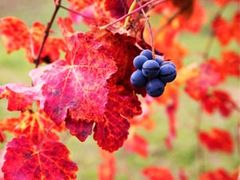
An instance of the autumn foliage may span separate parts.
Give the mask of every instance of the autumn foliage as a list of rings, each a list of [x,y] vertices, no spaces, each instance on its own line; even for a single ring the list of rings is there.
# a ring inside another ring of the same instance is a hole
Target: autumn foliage
[[[239,1],[229,0],[212,0],[208,2],[197,0],[142,0],[138,1],[130,0],[68,0],[69,7],[62,6],[62,0],[55,0],[55,12],[62,10],[68,10],[68,17],[58,17],[46,25],[36,21],[30,27],[22,20],[16,17],[6,17],[0,18],[0,38],[6,51],[10,53],[21,50],[25,52],[26,60],[36,66],[29,74],[32,84],[11,83],[0,86],[0,99],[7,99],[7,111],[15,111],[19,113],[18,117],[7,118],[0,121],[0,142],[5,143],[4,158],[2,169],[4,179],[77,179],[78,166],[70,158],[70,151],[60,139],[61,133],[67,131],[70,135],[75,136],[81,144],[88,138],[93,138],[100,149],[101,162],[97,171],[100,180],[113,180],[117,174],[117,159],[113,153],[121,148],[128,153],[133,153],[143,158],[151,156],[148,140],[139,133],[138,129],[143,129],[149,133],[157,126],[161,126],[161,122],[156,123],[151,119],[153,106],[163,106],[168,120],[168,132],[165,138],[166,151],[174,151],[174,143],[178,135],[177,112],[180,107],[180,102],[182,90],[192,100],[198,104],[200,113],[205,113],[212,116],[219,114],[226,119],[234,113],[239,113],[239,105],[236,100],[222,85],[230,79],[234,81],[240,77],[240,53],[232,48],[226,48],[230,43],[240,44],[240,13],[239,8],[234,11],[233,16],[228,19],[222,15],[227,5],[239,5]],[[129,80],[134,69],[132,61],[143,49],[152,49],[156,55],[163,53],[165,61],[171,59],[176,65],[178,74],[176,80],[167,87],[164,94],[158,98],[149,97],[143,89],[133,87]],[[211,153],[223,153],[229,155],[233,154],[239,146],[239,133],[234,135],[226,128],[212,127],[208,129],[201,129],[201,119],[197,119],[196,124],[196,134],[192,137],[197,139],[200,151]],[[182,44],[179,36],[183,33],[192,33],[196,37],[206,23],[209,29],[209,38],[205,52],[199,52],[200,61],[184,62],[190,50]],[[178,173],[163,164],[152,164],[139,170],[141,176],[151,180],[192,179],[190,175],[180,168]],[[224,169],[228,167],[220,167],[216,169],[201,170],[198,175],[200,180],[233,180],[240,176],[236,169]],[[216,57],[209,56],[213,40],[220,43],[221,53]],[[206,14],[205,3],[211,3],[217,10],[216,16],[209,18]],[[74,30],[79,21],[78,17],[81,17],[80,23],[87,25],[89,29],[86,33]],[[157,26],[149,26],[148,16],[152,18],[156,17],[160,18]],[[57,36],[51,27],[52,23],[57,23],[61,34]],[[11,133],[12,140],[8,138]]]

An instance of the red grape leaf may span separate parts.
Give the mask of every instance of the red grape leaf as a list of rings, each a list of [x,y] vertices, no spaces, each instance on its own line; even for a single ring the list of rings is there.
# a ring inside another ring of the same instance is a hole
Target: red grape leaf
[[[41,55],[41,61],[48,63],[52,62],[59,59],[61,51],[65,52],[66,50],[66,46],[65,41],[61,38],[52,37],[50,32],[50,35],[47,40]],[[30,47],[26,50],[28,58],[32,63],[34,59],[38,55],[42,42],[45,32],[46,27],[42,24],[39,22],[35,22],[32,27],[29,31],[31,32],[31,36],[30,38],[32,41],[32,45],[33,49],[30,48],[32,47]]]
[[[98,179],[101,180],[113,180],[115,179],[116,171],[116,162],[115,158],[112,153],[110,153],[106,151],[101,151],[102,162],[101,163],[99,166],[98,171]]]
[[[142,172],[143,172],[143,173],[148,179],[149,180],[174,180],[174,178],[172,174],[168,169],[164,167],[159,167],[152,166],[144,168]]]
[[[221,44],[223,45],[227,45],[230,41],[232,37],[231,27],[229,23],[222,17],[221,16],[217,16],[212,23],[212,27],[214,34],[218,39]]]
[[[6,17],[0,19],[0,37],[4,38],[3,39],[4,45],[9,53],[10,52],[17,50],[21,48],[27,48],[29,45],[29,38],[30,34],[28,28],[25,23],[21,20],[17,18],[13,17]]]
[[[108,113],[106,112],[104,116],[104,120],[103,120],[100,122],[96,123],[95,127],[94,128],[94,139],[97,141],[98,145],[104,149],[110,151],[108,152],[112,152],[116,150],[123,145],[123,143],[127,138],[128,134],[128,130],[130,126],[129,122],[118,114],[113,112],[112,113]]]
[[[232,24],[232,28],[233,34],[234,36],[232,37],[236,38],[237,42],[240,43],[240,33],[239,29],[240,25],[240,10],[238,10],[234,16],[233,19]]]
[[[71,134],[75,136],[81,141],[85,141],[88,136],[91,135],[93,127],[93,123],[94,123],[93,121],[89,122],[82,120],[81,119],[77,121],[73,120],[70,116],[67,116],[66,120],[65,118],[66,128],[68,128],[69,129]]]
[[[214,91],[209,93],[203,94],[201,100],[202,108],[207,112],[210,114],[214,113],[217,110],[219,110],[222,115],[226,117],[228,117],[233,111],[237,109],[237,105],[228,93],[224,91],[218,90],[214,90]]]
[[[7,119],[0,122],[0,129],[13,133],[14,133],[15,136],[19,136],[24,135],[30,139],[36,144],[41,142],[47,136],[48,139],[58,139],[54,132],[56,132],[61,131],[61,127],[56,126],[54,122],[43,112],[41,111],[37,112],[33,112],[28,110],[29,111],[22,112],[19,117]]]
[[[234,176],[235,175],[233,175],[224,169],[223,168],[219,168],[211,171],[205,172],[200,175],[199,180],[237,180],[237,176],[235,179]]]
[[[8,110],[11,111],[23,111],[29,108],[35,100],[40,100],[40,95],[38,94],[39,92],[37,88],[38,87],[31,87],[19,84],[7,84],[7,85],[0,87],[3,90],[0,90],[0,99],[3,98],[9,99],[8,100]]]
[[[202,96],[204,96],[208,93],[208,89],[213,86],[215,86],[222,82],[225,78],[224,73],[224,67],[215,59],[210,59],[205,63],[201,64],[200,69],[200,71],[197,76],[195,76],[191,78],[187,81],[185,90],[190,96],[196,100],[201,100],[202,98]]]
[[[124,145],[125,149],[130,152],[133,152],[145,158],[149,157],[148,156],[148,144],[147,140],[143,137],[137,134],[133,134],[132,136],[128,138],[128,139]]]
[[[71,35],[73,33],[74,33],[73,23],[71,19],[69,18],[64,18],[60,17],[57,22],[59,26],[60,30],[61,28],[62,33],[64,36]]]
[[[135,45],[135,39],[129,37],[125,35],[115,34],[115,35],[109,33],[105,35],[105,41],[112,45],[112,48],[114,48],[114,53],[112,54],[116,63],[118,70],[108,81],[107,87],[109,88],[108,101],[106,105],[106,110],[105,115],[103,121],[97,123],[94,129],[94,138],[98,143],[99,146],[111,152],[115,150],[122,146],[123,142],[127,139],[128,134],[128,130],[130,126],[127,119],[133,118],[133,116],[141,114],[141,110],[140,103],[137,97],[134,93],[134,90],[129,80],[130,76],[134,69],[132,62],[135,56],[139,55],[139,49]]]
[[[34,85],[42,85],[42,93],[45,98],[44,107],[44,111],[58,124],[65,120],[68,111],[72,119],[79,119],[96,122],[102,119],[102,117],[105,111],[105,106],[107,99],[108,89],[106,88],[107,80],[116,70],[115,63],[111,53],[111,47],[94,34],[90,32],[91,33],[83,34],[80,33],[71,37],[68,43],[69,49],[66,61],[60,60],[49,65],[32,71],[31,75],[34,83]]]
[[[10,142],[8,143],[7,147],[7,151],[5,155],[5,161],[2,170],[4,174],[4,179],[8,180],[9,179],[13,180],[26,179],[47,179],[51,180],[60,179],[76,179],[76,173],[78,169],[75,163],[72,162],[69,158],[69,152],[67,148],[62,144],[56,141],[47,140],[42,142],[38,144],[34,144],[31,140],[23,136],[21,137],[15,138]]]
[[[202,144],[203,145],[211,151],[220,151],[228,153],[231,153],[233,150],[233,143],[232,138],[229,132],[221,129],[215,128],[214,128],[210,130],[212,131],[207,132],[203,131],[202,130],[199,134],[199,139]]]
[[[240,61],[240,54],[235,53],[237,52],[231,51],[226,51],[228,52],[223,52],[222,57],[223,58],[221,62],[222,68],[223,66],[224,72],[227,76],[228,75],[239,77],[240,77],[240,65],[239,67]],[[227,63],[227,67],[226,65]]]
[[[26,24],[21,20],[15,17],[6,17],[0,19],[0,35],[3,39],[4,44],[8,52],[10,52],[23,48],[25,51],[28,59],[31,63],[35,59],[38,54],[45,32],[46,27],[42,24],[38,22],[35,22],[31,28],[28,28]],[[60,55],[60,52],[66,50],[66,46],[64,40],[60,38],[53,37],[50,35],[47,40],[42,53],[41,56],[41,61],[43,61],[47,63],[54,61],[58,59]]]
[[[119,18],[124,15],[128,13],[128,10],[130,6],[133,1],[134,0],[106,0],[104,1],[105,9],[110,12],[111,16],[115,18]]]

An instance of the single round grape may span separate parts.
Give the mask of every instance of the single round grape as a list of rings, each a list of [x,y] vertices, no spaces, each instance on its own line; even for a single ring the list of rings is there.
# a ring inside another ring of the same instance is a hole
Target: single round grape
[[[161,65],[163,65],[167,64],[172,65],[175,69],[176,67],[176,65],[170,61],[163,61]]]
[[[161,66],[164,61],[162,56],[156,56],[155,61],[156,59],[156,63],[157,61],[160,66]]]
[[[157,79],[153,79],[148,82],[146,86],[146,90],[149,95],[153,97],[158,97],[162,95],[164,91],[165,85],[163,82],[156,78]]]
[[[149,78],[153,78],[157,76],[159,72],[160,66],[155,60],[150,60],[146,61],[143,65],[142,70],[143,75]]]
[[[141,55],[142,55],[148,58],[149,60],[152,59],[152,51],[148,49],[143,50],[140,54]]]
[[[172,64],[166,63],[168,64],[164,64],[160,67],[159,76],[160,80],[164,82],[165,83],[173,81],[176,77],[176,75],[177,75],[175,66],[172,65]]]
[[[133,61],[133,64],[136,69],[140,69],[141,70],[144,63],[148,60],[145,56],[141,55],[137,56],[136,56]]]
[[[147,83],[147,78],[143,75],[141,70],[135,70],[137,71],[133,72],[130,78],[130,81],[133,86],[138,87],[145,87]]]

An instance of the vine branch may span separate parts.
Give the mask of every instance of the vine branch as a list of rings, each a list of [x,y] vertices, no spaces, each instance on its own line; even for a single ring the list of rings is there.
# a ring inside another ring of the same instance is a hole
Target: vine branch
[[[45,34],[43,38],[43,41],[42,41],[40,49],[37,57],[34,61],[36,69],[39,66],[40,62],[41,55],[44,48],[46,42],[49,35],[49,33],[54,21],[59,10],[60,9],[62,0],[58,0],[55,5],[55,9],[50,20],[50,21],[47,26],[45,30]]]

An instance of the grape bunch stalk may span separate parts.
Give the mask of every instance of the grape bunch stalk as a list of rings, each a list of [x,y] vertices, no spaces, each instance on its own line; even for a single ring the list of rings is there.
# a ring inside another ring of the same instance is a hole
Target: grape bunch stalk
[[[155,59],[154,57],[153,59],[152,51],[147,49],[141,52],[140,55],[136,56],[133,61],[133,65],[137,70],[133,72],[130,78],[130,81],[133,86],[137,88],[141,88],[145,87],[146,89],[147,94],[153,97],[158,97],[162,95],[164,91],[166,84],[173,81],[176,77],[177,76],[176,67],[171,61],[165,61],[163,57],[164,56],[156,55]]]

